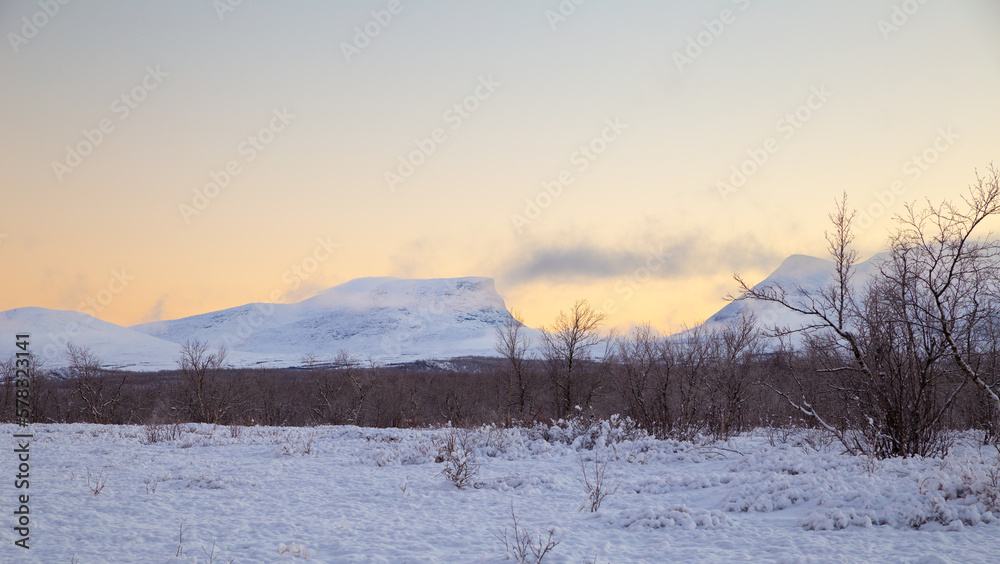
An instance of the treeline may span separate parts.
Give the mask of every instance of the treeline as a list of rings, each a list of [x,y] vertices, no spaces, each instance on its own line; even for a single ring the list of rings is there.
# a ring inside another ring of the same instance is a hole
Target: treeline
[[[178,370],[149,373],[108,370],[87,350],[69,347],[70,367],[51,371],[39,365],[31,372],[31,408],[35,422],[127,424],[209,423],[226,425],[308,426],[325,424],[391,427],[517,425],[562,418],[625,415],[655,436],[688,439],[704,436],[721,439],[761,426],[819,426],[818,422],[783,397],[786,389],[817,398],[809,406],[848,427],[864,428],[862,405],[880,401],[891,412],[892,398],[854,397],[854,391],[830,389],[827,380],[815,378],[830,361],[825,351],[765,350],[761,333],[748,316],[732,326],[713,331],[697,328],[680,337],[662,337],[646,326],[603,343],[606,357],[595,359],[587,349],[573,350],[574,358],[549,353],[546,358],[484,358],[455,359],[448,367],[423,362],[391,367],[344,357],[298,369],[226,368],[224,352],[209,352],[204,344],[188,343]],[[962,387],[962,376],[954,369],[925,400],[950,407],[936,424],[936,429],[978,429],[993,440],[997,435],[995,407],[972,387]],[[15,394],[13,364],[3,363],[0,420],[14,421]],[[583,301],[573,310],[584,316],[592,313]],[[1000,358],[993,354],[979,362],[996,364]],[[887,417],[902,419],[913,414],[887,413]],[[953,386],[961,389],[951,398]]]

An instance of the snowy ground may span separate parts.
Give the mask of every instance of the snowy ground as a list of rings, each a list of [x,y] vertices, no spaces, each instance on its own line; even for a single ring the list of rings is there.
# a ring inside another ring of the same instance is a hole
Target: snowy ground
[[[303,429],[245,428],[238,433],[226,427],[190,425],[160,429],[169,436],[150,445],[143,426],[35,425],[31,454],[31,550],[15,548],[12,524],[0,531],[0,562],[88,563],[93,562],[207,562],[215,542],[214,562],[397,562],[506,562],[504,549],[493,533],[511,527],[511,503],[523,527],[533,532],[551,528],[558,543],[543,562],[1000,562],[1000,508],[996,449],[979,449],[969,440],[958,440],[946,460],[894,460],[875,463],[842,455],[810,432],[787,433],[762,430],[722,444],[696,444],[631,437],[613,424],[589,429],[561,427],[472,433],[474,459],[482,466],[473,486],[459,490],[441,474],[446,463],[434,462],[450,430],[388,430],[335,427]],[[602,461],[610,458],[608,484],[619,487],[596,512],[580,511],[587,500],[580,466],[581,456],[592,470],[595,452]],[[3,465],[3,510],[13,524],[15,461],[9,450]],[[184,527],[180,558],[176,556],[180,526]],[[12,436],[19,428],[5,424],[0,431]],[[100,477],[107,477],[102,491],[93,493]]]

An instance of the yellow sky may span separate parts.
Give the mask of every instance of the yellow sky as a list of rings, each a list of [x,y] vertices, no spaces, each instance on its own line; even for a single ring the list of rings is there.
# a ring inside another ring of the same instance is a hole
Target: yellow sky
[[[792,253],[823,255],[825,216],[844,189],[866,218],[857,243],[864,254],[878,250],[903,200],[953,197],[1000,154],[1000,6],[987,0],[918,3],[896,1],[587,3],[570,10],[555,0],[510,3],[302,2],[294,6],[247,2],[219,14],[208,2],[131,2],[123,6],[70,3],[51,16],[32,3],[0,5],[0,27],[8,41],[0,50],[0,150],[5,156],[0,178],[5,204],[0,210],[0,310],[26,306],[88,310],[120,325],[180,317],[255,301],[293,301],[359,276],[493,276],[502,295],[536,327],[581,297],[608,311],[612,326],[649,321],[665,331],[701,321],[722,307],[734,270],[759,280]]]

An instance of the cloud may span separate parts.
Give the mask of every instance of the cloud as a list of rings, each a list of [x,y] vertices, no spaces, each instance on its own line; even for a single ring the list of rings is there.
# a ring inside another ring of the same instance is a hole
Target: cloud
[[[167,295],[163,294],[156,302],[142,317],[142,323],[157,321],[163,320],[163,311]]]
[[[619,245],[615,247],[605,246],[586,241],[569,244],[546,244],[527,247],[501,267],[501,278],[509,284],[525,284],[538,281],[575,283],[621,277],[646,266],[654,278],[665,279],[716,273],[721,270],[729,273],[750,268],[774,268],[783,256],[752,240],[714,243],[701,238],[689,237],[677,240],[652,240],[644,244]]]

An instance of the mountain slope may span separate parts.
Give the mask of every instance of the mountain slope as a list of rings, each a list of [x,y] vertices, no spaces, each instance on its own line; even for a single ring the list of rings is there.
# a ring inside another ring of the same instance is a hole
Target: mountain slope
[[[16,352],[13,335],[27,332],[30,336],[30,350],[49,368],[62,368],[68,366],[67,344],[88,348],[101,362],[103,366],[139,371],[176,370],[181,348],[180,344],[161,339],[130,328],[101,320],[77,311],[56,310],[37,307],[25,307],[0,312],[0,334],[11,335],[0,344],[0,361]],[[250,352],[235,352],[228,357],[233,364],[243,366],[263,364],[273,366],[274,360],[262,355]]]
[[[795,296],[797,288],[816,296],[834,281],[835,263],[829,260],[803,255],[792,255],[787,258],[766,278],[753,288],[780,286],[787,290],[790,296]],[[739,318],[742,313],[749,312],[754,314],[759,324],[766,327],[776,325],[795,329],[808,321],[803,315],[788,310],[779,304],[749,300],[732,301],[707,319],[704,325],[706,329],[718,328]],[[855,265],[852,285],[860,291],[878,271],[878,266],[887,256],[884,252],[873,256],[865,261]]]
[[[179,345],[75,311],[54,310],[36,307],[25,307],[0,312],[0,334],[9,335],[0,345],[0,358],[4,358],[15,352],[13,335],[24,332],[31,334],[30,351],[44,359],[46,366],[54,368],[66,366],[65,352],[67,344],[89,347],[93,353],[105,363],[135,370],[153,370],[175,368],[180,349]]]
[[[294,364],[305,354],[327,357],[346,351],[357,356],[388,360],[440,359],[466,355],[492,354],[495,337],[494,328],[510,317],[503,300],[496,292],[494,282],[491,278],[468,277],[464,278],[411,280],[394,278],[360,278],[329,289],[313,297],[294,304],[250,304],[180,319],[136,325],[132,329],[176,344],[192,339],[209,342],[212,347],[224,345],[230,350],[253,352]]]

